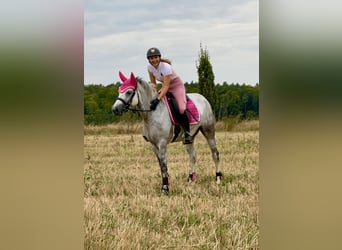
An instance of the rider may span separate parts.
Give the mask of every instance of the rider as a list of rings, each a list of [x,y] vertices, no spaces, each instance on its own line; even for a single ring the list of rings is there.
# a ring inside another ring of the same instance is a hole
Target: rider
[[[180,114],[180,119],[179,119],[184,131],[184,144],[192,144],[192,137],[190,133],[190,128],[189,121],[186,110],[186,93],[184,84],[180,77],[175,73],[171,66],[171,61],[167,59],[161,58],[161,54],[158,48],[152,47],[147,52],[147,58],[149,62],[147,69],[149,74],[151,84],[154,89],[157,90],[156,80],[162,82],[162,87],[159,92],[158,96],[150,102],[150,109],[155,110],[159,102],[168,92],[172,93],[176,100],[177,101]]]

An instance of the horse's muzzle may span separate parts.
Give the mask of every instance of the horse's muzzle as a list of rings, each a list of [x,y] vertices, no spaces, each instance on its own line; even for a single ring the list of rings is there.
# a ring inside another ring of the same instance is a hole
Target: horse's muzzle
[[[113,114],[117,115],[121,115],[122,114],[122,110],[121,112],[118,108],[112,108],[112,110]]]
[[[116,115],[122,115],[122,113],[128,111],[129,103],[128,103],[124,100],[123,99],[118,97],[114,104],[113,104],[112,108],[112,112]]]
[[[112,106],[112,110],[113,114],[118,115],[122,115],[122,114],[124,110],[124,105],[120,103],[116,103]]]
[[[126,102],[125,104],[122,100],[118,99],[114,104],[112,107],[112,112],[116,115],[121,115],[125,112],[128,111],[128,106]]]

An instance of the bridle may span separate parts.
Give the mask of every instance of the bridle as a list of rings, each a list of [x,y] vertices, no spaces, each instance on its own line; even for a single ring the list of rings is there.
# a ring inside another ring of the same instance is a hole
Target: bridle
[[[149,109],[148,110],[138,109],[134,109],[130,108],[130,106],[134,97],[136,93],[136,90],[133,90],[133,94],[132,92],[130,99],[127,102],[123,99],[119,97],[116,98],[116,100],[118,100],[122,102],[123,102],[124,106],[123,111],[126,112],[129,110],[135,112],[149,112],[153,111]],[[137,92],[138,100],[139,102],[139,95]]]

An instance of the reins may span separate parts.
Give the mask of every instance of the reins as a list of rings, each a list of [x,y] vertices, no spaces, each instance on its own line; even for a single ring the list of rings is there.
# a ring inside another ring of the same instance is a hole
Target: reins
[[[150,112],[153,110],[148,110],[136,109],[128,108],[126,109],[134,112]]]

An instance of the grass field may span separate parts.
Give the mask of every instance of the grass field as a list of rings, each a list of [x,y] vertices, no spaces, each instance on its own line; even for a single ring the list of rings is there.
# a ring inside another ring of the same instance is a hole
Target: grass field
[[[188,156],[184,147],[181,143],[169,144],[168,151],[168,166],[171,183],[169,196],[160,194],[161,182],[159,165],[148,143],[144,141],[140,133],[126,134],[119,129],[112,126],[100,127],[85,127],[84,144],[84,174],[85,190],[84,197],[85,249],[242,249],[259,249],[258,200],[259,131],[258,126],[254,121],[253,125],[243,124],[228,132],[220,130],[216,135],[218,149],[220,153],[221,167],[224,177],[220,185],[215,184],[215,169],[209,147],[201,134],[196,137],[195,146],[197,154],[196,183],[189,184],[187,181],[189,166]],[[134,131],[139,130],[134,127]]]

